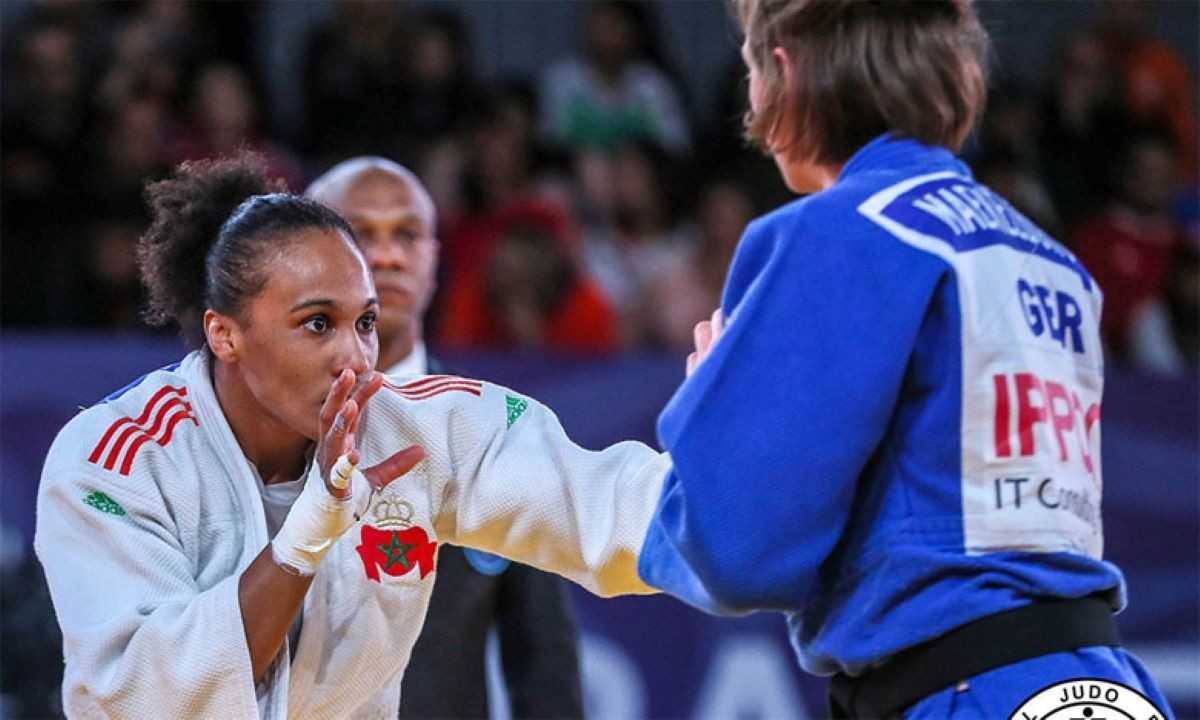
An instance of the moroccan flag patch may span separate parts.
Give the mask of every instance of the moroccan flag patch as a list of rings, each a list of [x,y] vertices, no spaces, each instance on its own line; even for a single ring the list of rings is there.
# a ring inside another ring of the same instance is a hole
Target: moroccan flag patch
[[[363,561],[367,577],[376,582],[380,582],[380,571],[392,577],[404,575],[418,567],[423,580],[434,568],[437,543],[430,541],[424,529],[414,526],[403,529],[381,529],[364,524],[361,528],[361,543],[356,549]]]

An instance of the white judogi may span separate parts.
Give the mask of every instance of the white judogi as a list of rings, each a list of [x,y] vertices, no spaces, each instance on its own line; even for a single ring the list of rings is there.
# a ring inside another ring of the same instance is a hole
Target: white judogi
[[[176,367],[153,372],[130,389],[77,415],[58,435],[47,458],[39,493],[35,548],[43,563],[64,637],[64,708],[72,717],[396,717],[399,680],[422,625],[434,580],[431,543],[463,544],[556,572],[602,595],[655,592],[637,577],[636,560],[670,460],[639,443],[622,443],[598,453],[569,442],[553,413],[533,400],[494,385],[443,376],[426,376],[404,386],[390,383],[368,403],[360,424],[359,445],[364,468],[411,444],[424,445],[428,458],[373,499],[363,521],[346,532],[326,555],[305,600],[299,646],[289,667],[287,643],[266,676],[261,701],[256,695],[238,600],[238,577],[269,542],[259,486],[215,399],[205,355],[197,351]]]

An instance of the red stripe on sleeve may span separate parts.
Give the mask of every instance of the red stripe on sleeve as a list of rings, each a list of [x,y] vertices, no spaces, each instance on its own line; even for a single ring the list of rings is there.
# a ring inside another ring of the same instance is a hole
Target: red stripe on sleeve
[[[472,394],[479,395],[482,388],[482,384],[469,382],[457,382],[452,381],[429,386],[418,391],[399,391],[399,394],[403,397],[414,400],[423,399],[427,397],[449,391],[459,391],[468,392]]]
[[[161,446],[166,446],[169,442],[176,425],[184,419],[191,419],[198,425],[197,421],[190,411],[190,405],[185,404],[179,411],[175,412],[167,423],[163,437],[155,441]],[[135,457],[142,444],[154,438],[152,433],[143,433],[135,439],[125,457],[120,469],[121,475],[129,475]]]
[[[137,433],[148,433],[153,435],[161,425],[165,416],[173,407],[186,404],[180,397],[175,397],[160,405],[155,417],[154,425],[149,429],[136,425],[127,426],[118,437],[105,461],[104,468],[109,470],[113,468],[126,445],[127,441]]]
[[[170,386],[164,386],[153,395],[147,402],[140,416],[135,420],[125,417],[119,419],[109,426],[105,433],[90,455],[88,461],[94,464],[98,463],[103,451],[111,437],[119,428],[128,423],[139,425],[145,422],[149,417],[155,404],[165,395],[172,392],[177,393],[182,396],[186,396],[187,391],[185,386],[176,387]]]

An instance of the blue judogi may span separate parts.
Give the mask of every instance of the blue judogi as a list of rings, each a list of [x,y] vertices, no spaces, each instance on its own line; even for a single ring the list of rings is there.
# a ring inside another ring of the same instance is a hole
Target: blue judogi
[[[658,434],[674,460],[638,564],[645,581],[709,612],[736,613],[765,608],[784,612],[801,665],[812,673],[856,675],[904,649],[934,638],[975,619],[1042,599],[1103,595],[1116,610],[1125,605],[1125,583],[1118,568],[1102,560],[1099,424],[1104,363],[1098,328],[1102,293],[1073,255],[975,180],[948,150],[883,135],[850,158],[833,187],[789,204],[749,225],[730,268],[722,304],[728,325],[706,360],[680,388],[660,417]],[[1112,676],[1161,698],[1135,660],[1122,650],[1068,652],[1061,666],[1040,658],[1036,689],[1075,669]],[[1003,668],[977,677],[976,693],[999,693],[988,702],[1015,705],[1025,698]],[[940,698],[934,695],[911,709],[917,717]]]

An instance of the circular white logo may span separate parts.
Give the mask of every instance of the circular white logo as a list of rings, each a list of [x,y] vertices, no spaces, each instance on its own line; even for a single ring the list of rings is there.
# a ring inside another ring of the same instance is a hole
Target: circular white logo
[[[1166,715],[1155,707],[1147,698],[1134,689],[1119,683],[1098,679],[1078,679],[1054,684],[1040,690],[1021,704],[1010,716],[1010,720],[1166,720]]]

